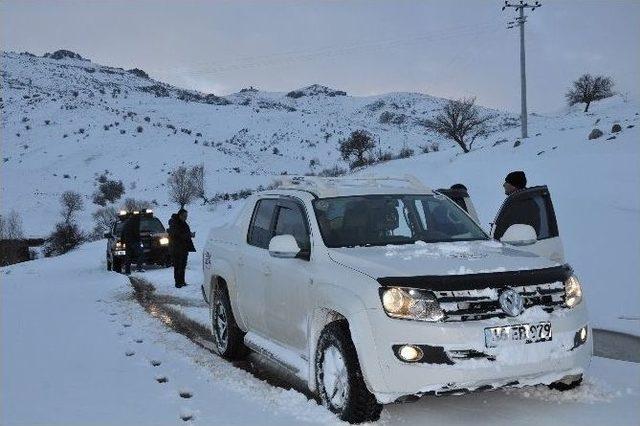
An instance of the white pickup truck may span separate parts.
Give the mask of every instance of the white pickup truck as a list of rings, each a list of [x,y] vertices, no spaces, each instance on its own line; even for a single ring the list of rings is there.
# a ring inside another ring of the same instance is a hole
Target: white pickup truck
[[[537,187],[517,192],[507,198],[496,218],[492,233],[499,232],[500,242],[481,229],[466,191],[433,191],[413,178],[290,178],[277,189],[253,194],[232,224],[212,229],[203,252],[203,294],[210,307],[212,332],[218,353],[229,360],[243,356],[251,349],[272,359],[304,380],[330,410],[349,423],[378,419],[383,404],[414,399],[426,394],[456,394],[499,387],[547,384],[563,390],[579,384],[592,356],[592,340],[580,283],[565,263],[553,208],[547,187]]]

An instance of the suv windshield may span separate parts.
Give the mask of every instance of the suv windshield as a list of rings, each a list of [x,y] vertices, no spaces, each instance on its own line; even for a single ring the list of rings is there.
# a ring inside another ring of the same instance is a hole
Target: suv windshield
[[[315,200],[313,205],[325,245],[332,248],[358,246],[381,246],[391,244],[411,244],[417,241],[432,242],[446,242],[490,239],[479,226],[463,212],[461,208],[441,194],[433,195],[375,195],[326,198]]]
[[[140,221],[140,232],[159,233],[164,233],[165,229],[162,223],[159,219],[154,217],[148,218],[143,217]]]

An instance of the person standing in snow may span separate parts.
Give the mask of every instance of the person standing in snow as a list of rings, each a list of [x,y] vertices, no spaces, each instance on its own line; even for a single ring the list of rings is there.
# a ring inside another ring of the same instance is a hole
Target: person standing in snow
[[[169,227],[168,231],[170,244],[169,245],[174,267],[174,279],[176,288],[180,288],[187,285],[185,281],[185,273],[188,257],[188,252],[196,252],[192,239],[192,234],[189,226],[186,221],[188,216],[187,210],[181,208],[177,213],[173,214],[169,222]]]
[[[538,234],[540,230],[540,211],[535,201],[531,198],[518,198],[504,213],[494,232],[494,238],[499,240],[510,226],[514,224],[524,224],[532,226]],[[512,171],[507,175],[503,184],[504,191],[507,198],[527,188],[527,180],[524,171]]]
[[[135,260],[138,272],[144,272],[143,265],[144,261],[143,256],[143,251],[141,246],[140,229],[140,215],[134,214],[127,219],[122,228],[120,238],[125,245],[126,254],[125,259],[125,274],[129,275],[131,272],[131,266],[132,260]]]
[[[508,196],[517,191],[524,189],[526,189],[527,181],[524,171],[511,171],[506,177],[503,186],[505,193]]]

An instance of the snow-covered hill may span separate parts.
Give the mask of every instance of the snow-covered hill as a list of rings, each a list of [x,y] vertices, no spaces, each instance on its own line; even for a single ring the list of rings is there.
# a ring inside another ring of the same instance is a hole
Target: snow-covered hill
[[[180,89],[148,78],[142,70],[126,70],[99,65],[64,50],[44,58],[28,54],[2,53],[2,186],[3,212],[12,208],[27,212],[46,210],[36,218],[24,213],[25,231],[31,235],[42,235],[50,231],[56,219],[57,197],[64,190],[72,189],[88,196],[93,192],[96,174],[108,170],[111,178],[124,180],[128,196],[166,203],[165,175],[177,165],[205,163],[209,193],[222,192],[257,186],[284,172],[303,174],[334,166],[339,159],[337,143],[355,129],[368,129],[377,136],[381,148],[395,154],[404,146],[415,148],[437,141],[439,137],[426,132],[421,122],[439,108],[444,100],[418,93],[396,93],[367,97],[351,97],[344,92],[317,85],[284,93],[267,93],[251,88],[223,97]],[[512,126],[518,121],[511,114],[497,113],[496,128]],[[89,208],[82,219],[89,220]],[[451,144],[440,144],[445,151]]]

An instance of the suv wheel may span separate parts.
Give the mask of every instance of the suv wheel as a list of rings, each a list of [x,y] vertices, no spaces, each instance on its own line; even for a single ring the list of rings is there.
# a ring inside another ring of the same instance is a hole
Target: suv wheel
[[[248,350],[244,343],[243,339],[245,334],[237,325],[231,309],[230,303],[226,288],[220,286],[216,286],[211,299],[210,306],[210,311],[211,325],[214,344],[217,353],[222,357],[233,360],[241,358],[247,354]]]
[[[323,331],[319,340],[315,358],[316,386],[323,404],[342,419],[351,423],[358,423],[366,421],[374,421],[379,418],[382,406],[368,390],[364,382],[359,364],[355,347],[352,342],[347,324],[343,322],[335,322],[328,325]]]
[[[570,390],[576,388],[581,385],[583,379],[583,375],[581,373],[580,375],[570,376],[564,378],[558,381],[554,382],[549,385],[549,388],[557,390],[562,392]]]
[[[112,262],[112,270],[119,273],[122,273],[122,260],[117,258],[114,258]]]

